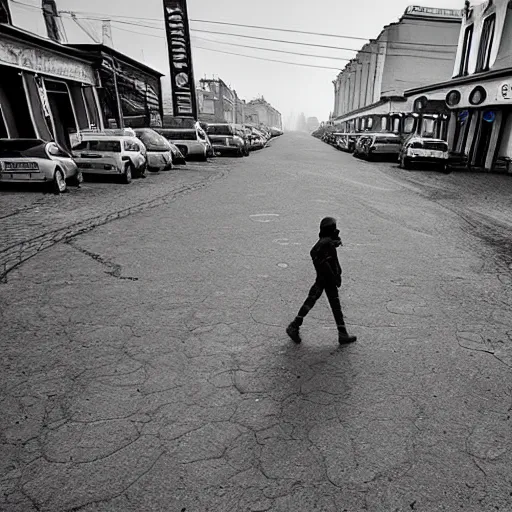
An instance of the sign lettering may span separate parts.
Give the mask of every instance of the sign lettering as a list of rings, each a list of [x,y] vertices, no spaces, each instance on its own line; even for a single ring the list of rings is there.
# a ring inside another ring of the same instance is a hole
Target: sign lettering
[[[173,108],[174,116],[179,117],[191,117],[197,120],[197,104],[193,71],[191,49],[186,0],[163,0],[170,66]]]

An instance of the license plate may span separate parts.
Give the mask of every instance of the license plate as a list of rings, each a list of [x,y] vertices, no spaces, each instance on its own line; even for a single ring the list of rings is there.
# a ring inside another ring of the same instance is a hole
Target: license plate
[[[37,163],[33,162],[5,162],[4,167],[6,171],[11,170],[35,170],[35,171],[39,170],[39,166]]]
[[[83,163],[79,162],[77,165],[79,168],[86,169],[92,168],[92,164],[88,163]]]
[[[4,171],[0,176],[0,180],[4,181],[15,180],[25,180],[29,181],[32,177],[31,173],[23,173],[19,172],[13,173],[9,173]]]

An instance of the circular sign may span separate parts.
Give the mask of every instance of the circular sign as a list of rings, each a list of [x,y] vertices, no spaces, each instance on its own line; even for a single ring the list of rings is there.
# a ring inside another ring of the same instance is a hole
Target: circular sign
[[[187,74],[183,72],[182,72],[178,74],[177,74],[175,78],[176,85],[181,88],[186,87],[188,86],[189,82],[189,78]]]
[[[483,119],[485,122],[492,123],[494,122],[496,118],[496,114],[495,111],[493,111],[487,110],[489,111],[485,111],[483,115]]]
[[[453,107],[460,103],[461,98],[461,94],[460,92],[456,90],[452,90],[447,94],[446,98],[446,102],[449,107]]]
[[[470,104],[474,105],[478,105],[482,104],[485,100],[487,96],[487,94],[484,88],[480,86],[477,86],[471,93],[469,97],[469,100]]]

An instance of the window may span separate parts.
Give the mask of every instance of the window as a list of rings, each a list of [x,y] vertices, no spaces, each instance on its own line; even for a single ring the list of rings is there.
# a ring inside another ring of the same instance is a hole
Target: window
[[[461,57],[461,60],[459,68],[459,76],[464,76],[468,74],[468,65],[471,47],[473,34],[473,24],[465,28],[464,39]]]
[[[223,125],[209,125],[207,129],[207,133],[210,135],[233,135],[233,130],[231,126],[227,124]]]
[[[409,134],[413,132],[414,131],[415,123],[415,118],[411,116],[410,116],[406,118],[404,122],[404,128],[403,130],[405,134]]]
[[[423,120],[422,132],[422,136],[424,137],[433,138],[435,137],[435,132],[436,124],[434,119],[429,119],[427,118]]]
[[[399,118],[395,118],[393,121],[393,131],[395,132],[399,132],[400,130],[400,120]]]
[[[76,150],[88,150],[93,151],[106,152],[121,153],[121,146],[120,141],[104,140],[91,140],[89,141],[84,141],[73,148]]]
[[[496,15],[492,14],[484,20],[477,61],[476,72],[489,70],[490,58],[494,37],[496,19]]]
[[[125,151],[132,152],[139,152],[139,146],[134,141],[126,140],[124,142],[124,147]]]
[[[197,140],[197,134],[195,130],[162,130],[161,132],[164,137],[169,140]]]
[[[382,117],[381,120],[381,131],[387,131],[388,121],[387,117]]]

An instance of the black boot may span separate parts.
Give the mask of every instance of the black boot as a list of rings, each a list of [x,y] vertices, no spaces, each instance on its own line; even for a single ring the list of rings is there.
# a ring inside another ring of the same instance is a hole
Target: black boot
[[[286,332],[288,335],[295,343],[300,344],[302,340],[301,341],[300,332],[300,324],[295,320],[286,328]]]
[[[349,344],[354,342],[357,341],[357,337],[352,335],[349,335],[348,333],[345,325],[341,325],[343,326],[338,326],[339,340],[339,344],[343,345],[345,344]]]

